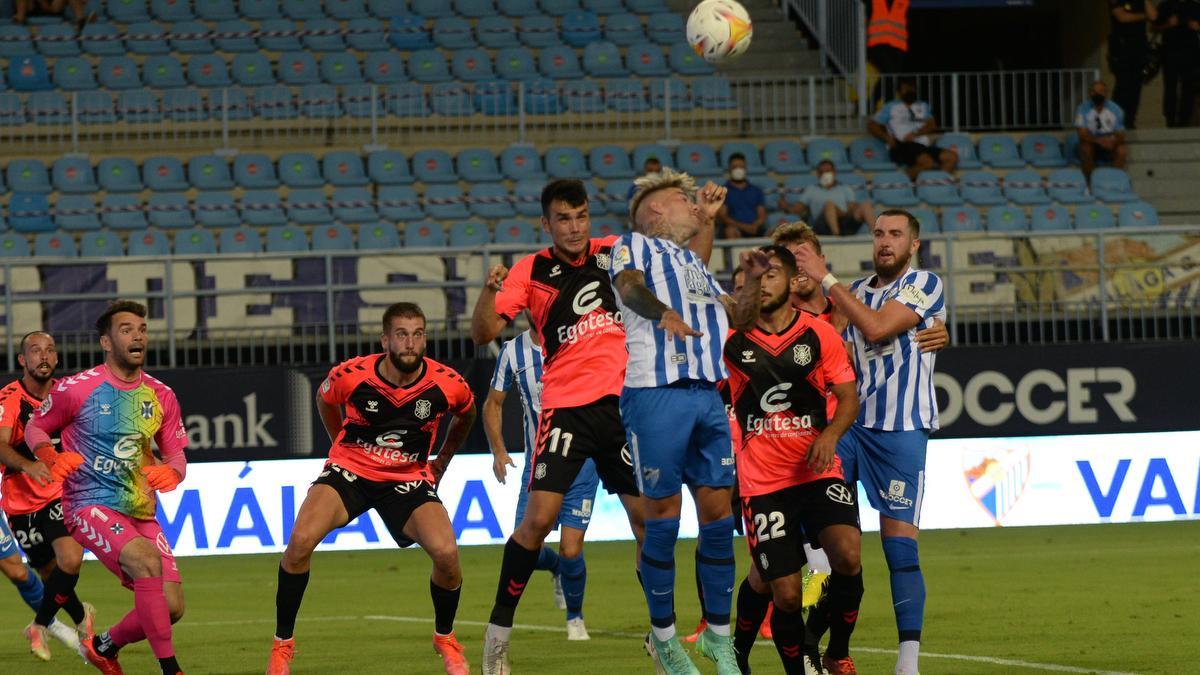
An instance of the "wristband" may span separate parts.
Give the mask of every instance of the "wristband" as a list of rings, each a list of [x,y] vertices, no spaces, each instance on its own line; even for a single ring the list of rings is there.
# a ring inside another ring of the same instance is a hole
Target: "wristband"
[[[821,286],[827,293],[833,288],[831,287],[838,285],[839,281],[832,273],[828,273],[821,279]]]

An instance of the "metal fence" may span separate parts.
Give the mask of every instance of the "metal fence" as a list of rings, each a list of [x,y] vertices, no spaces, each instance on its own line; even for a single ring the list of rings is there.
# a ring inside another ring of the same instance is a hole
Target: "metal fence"
[[[865,34],[866,10],[864,3],[859,0],[783,0],[782,4],[785,15],[789,13],[796,15],[814,38],[819,52],[819,61],[824,72],[841,74],[852,79],[859,102],[859,115],[866,115],[867,72]]]
[[[15,368],[15,347],[24,331],[48,326],[58,341],[64,369],[83,368],[101,357],[90,323],[117,292],[149,302],[154,343],[148,356],[151,365],[178,367],[329,363],[378,348],[377,318],[386,304],[402,299],[420,301],[430,316],[431,353],[444,358],[469,358],[483,353],[468,340],[469,315],[488,266],[530,251],[530,245],[492,245],[471,249],[409,249],[221,257],[219,262],[177,256],[158,259],[125,258],[113,263],[73,260],[6,261],[1,267],[9,370]],[[955,345],[1014,345],[1200,338],[1200,226],[1082,232],[1072,231],[1021,234],[931,235],[923,238],[921,265],[945,279],[949,327]],[[871,243],[866,237],[825,240],[825,255],[843,280],[871,269]],[[757,241],[720,242],[709,267],[722,279],[727,278],[738,253]],[[50,282],[68,278],[71,292]]]

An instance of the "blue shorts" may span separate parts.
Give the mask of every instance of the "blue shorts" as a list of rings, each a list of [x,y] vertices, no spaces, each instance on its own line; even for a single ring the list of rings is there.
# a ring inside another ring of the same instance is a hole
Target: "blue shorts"
[[[734,463],[729,423],[724,404],[713,383],[685,380],[664,387],[648,388],[623,388],[620,401],[621,415],[632,456],[639,489],[644,496],[657,499],[679,494],[683,483],[690,486],[731,487],[734,481]]]
[[[21,551],[7,522],[7,518],[3,512],[0,512],[0,559],[6,558],[15,555],[19,555]]]
[[[861,482],[870,504],[884,516],[918,526],[924,490],[926,451],[929,434],[928,430],[906,431],[883,431],[867,428],[855,423],[839,441],[837,449],[847,483],[853,486],[856,480]]]
[[[599,483],[599,478],[594,461],[589,458],[583,465],[574,481],[564,495],[557,524],[563,526],[585,531],[589,525]],[[531,469],[533,462],[530,454],[527,451],[525,464],[522,473],[521,490],[517,505],[515,522],[518,526],[524,515],[528,499]]]

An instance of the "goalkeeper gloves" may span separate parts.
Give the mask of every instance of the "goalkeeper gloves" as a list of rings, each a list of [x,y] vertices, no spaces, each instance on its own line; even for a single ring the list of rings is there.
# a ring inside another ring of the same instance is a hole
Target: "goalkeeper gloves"
[[[141,471],[147,478],[149,485],[155,490],[159,492],[170,492],[176,488],[182,479],[179,473],[168,465],[160,464],[143,467]]]
[[[85,461],[84,457],[78,453],[69,451],[58,453],[57,457],[52,459],[53,463],[49,465],[52,478],[56,481],[63,481],[80,467]],[[45,459],[39,456],[40,461],[45,461]]]

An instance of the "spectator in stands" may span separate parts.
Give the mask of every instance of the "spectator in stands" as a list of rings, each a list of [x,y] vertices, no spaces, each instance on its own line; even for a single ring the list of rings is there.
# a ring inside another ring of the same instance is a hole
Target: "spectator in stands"
[[[875,217],[872,205],[869,200],[857,201],[854,188],[837,182],[835,164],[829,160],[822,160],[816,167],[819,183],[805,187],[795,204],[789,204],[781,197],[780,202],[781,209],[808,219],[814,231],[821,235],[835,235],[848,236],[855,235],[864,222],[873,222]]]
[[[870,13],[867,28],[867,59],[877,72],[877,79],[871,90],[870,97],[870,110],[874,110],[879,104],[884,96],[890,96],[893,83],[889,78],[896,73],[904,72],[906,56],[908,49],[907,13],[909,4],[908,0],[870,0]]]
[[[1090,100],[1081,104],[1077,110],[1075,124],[1080,141],[1079,150],[1082,171],[1089,180],[1097,160],[1108,162],[1118,168],[1125,168],[1126,154],[1124,112],[1116,102],[1107,99],[1107,89],[1104,82],[1096,81],[1090,87]]]
[[[24,24],[30,15],[45,16],[65,16],[65,9],[69,5],[72,10],[77,29],[81,31],[94,17],[94,13],[89,13],[85,7],[85,0],[13,0],[14,13],[13,22],[19,24]]]
[[[1112,24],[1108,42],[1108,60],[1115,79],[1113,101],[1124,111],[1126,126],[1130,129],[1136,128],[1136,119],[1145,69],[1149,62],[1150,50],[1147,34],[1147,22],[1157,22],[1157,10],[1152,0],[1109,0]]]
[[[906,171],[914,181],[921,171],[937,168],[952,173],[957,165],[958,157],[953,150],[934,147],[929,134],[936,131],[937,125],[928,102],[918,100],[915,80],[910,77],[900,78],[897,90],[898,99],[885,104],[876,116],[868,122],[869,132],[887,143],[890,158],[898,164],[907,167]]]
[[[1162,71],[1164,79],[1163,109],[1167,127],[1190,126],[1200,71],[1200,3],[1195,0],[1166,0],[1157,7],[1158,21],[1152,27],[1162,34]]]
[[[718,219],[723,228],[723,238],[730,239],[745,237],[760,237],[765,235],[765,226],[767,215],[765,204],[765,194],[761,189],[748,181],[745,156],[740,153],[734,153],[730,156],[728,167],[730,180],[725,183],[727,194],[723,205],[718,212]]]
[[[644,162],[642,172],[638,177],[661,172],[662,168],[662,162],[656,157],[650,156]],[[626,203],[632,200],[633,195],[636,191],[636,184],[630,184],[626,197]]]

